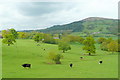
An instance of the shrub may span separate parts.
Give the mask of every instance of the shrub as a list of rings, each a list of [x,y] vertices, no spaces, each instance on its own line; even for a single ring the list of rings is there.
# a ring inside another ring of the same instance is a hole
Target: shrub
[[[100,47],[102,49],[100,50],[108,51],[108,45],[107,47],[108,43],[107,42],[103,42]]]
[[[112,41],[107,45],[108,47],[108,51],[111,51],[113,54],[113,52],[117,52],[118,50],[118,42],[116,41]]]
[[[101,37],[96,41],[100,44],[101,44],[106,41],[106,39],[102,37]]]
[[[62,55],[57,53],[53,51],[52,51],[48,53],[48,59],[56,63],[57,64],[61,64],[61,61],[60,60],[63,56]]]
[[[69,44],[69,43],[62,41],[61,41],[58,46],[59,51],[60,50],[63,50],[63,53],[65,53],[65,51],[71,50],[71,48]]]

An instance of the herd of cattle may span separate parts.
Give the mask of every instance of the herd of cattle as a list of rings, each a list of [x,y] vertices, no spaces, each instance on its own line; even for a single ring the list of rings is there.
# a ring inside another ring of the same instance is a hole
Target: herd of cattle
[[[26,67],[31,68],[31,64],[24,64],[22,65],[25,69]],[[101,60],[100,59],[99,64],[102,64],[104,62]],[[72,68],[73,66],[72,62],[69,66]],[[80,59],[83,59],[83,57],[80,57]]]
[[[26,67],[31,68],[31,64],[24,64],[22,65],[25,69]],[[99,64],[102,64],[104,62],[101,60],[100,59]],[[72,62],[69,66],[72,68],[73,66]],[[83,58],[84,57],[80,57],[81,61]],[[39,46],[40,46],[40,44],[36,45]],[[44,51],[46,50],[44,49],[43,49]]]

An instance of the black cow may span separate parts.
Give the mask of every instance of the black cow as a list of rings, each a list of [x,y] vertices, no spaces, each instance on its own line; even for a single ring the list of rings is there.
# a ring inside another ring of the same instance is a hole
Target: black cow
[[[83,59],[83,57],[80,57],[80,59]]]
[[[31,64],[24,64],[22,65],[24,68],[27,67],[31,68]]]
[[[104,61],[99,61],[99,64],[102,64],[103,62]]]
[[[45,52],[45,49],[44,50]]]
[[[71,62],[70,66],[72,69],[73,64]]]

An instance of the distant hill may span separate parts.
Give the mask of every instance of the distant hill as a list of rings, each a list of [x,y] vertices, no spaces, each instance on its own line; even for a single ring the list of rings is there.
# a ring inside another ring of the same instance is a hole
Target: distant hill
[[[116,30],[119,28],[117,28],[118,26],[118,20],[116,19],[103,18],[99,17],[90,17],[82,20],[78,21],[77,21],[67,24],[59,25],[55,25],[51,27],[45,29],[37,30],[36,31],[47,33],[62,33],[66,32],[71,33],[77,32],[88,33],[86,32],[93,33],[97,32],[100,33],[113,33],[113,34],[117,32]]]

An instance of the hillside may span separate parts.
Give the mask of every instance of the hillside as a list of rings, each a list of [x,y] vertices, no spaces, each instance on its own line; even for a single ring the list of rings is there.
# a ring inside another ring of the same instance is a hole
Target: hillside
[[[61,25],[55,25],[51,27],[46,29],[38,30],[37,31],[48,33],[62,33],[67,31],[72,32],[78,32],[83,31],[84,27],[82,24],[84,22],[80,21],[77,21],[69,24]]]
[[[51,27],[45,29],[37,30],[36,31],[47,33],[62,33],[66,32],[71,33],[78,32],[85,33],[89,33],[93,34],[96,33],[111,34],[116,34],[118,31],[117,32],[118,28],[118,20],[116,19],[103,18],[99,17],[90,17],[79,21],[77,21],[67,24],[59,25],[55,25]]]

